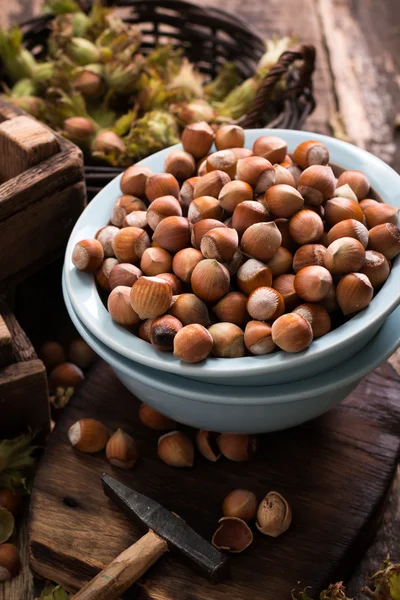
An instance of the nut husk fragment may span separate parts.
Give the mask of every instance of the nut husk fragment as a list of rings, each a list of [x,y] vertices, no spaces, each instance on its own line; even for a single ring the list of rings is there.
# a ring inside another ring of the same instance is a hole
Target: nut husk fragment
[[[256,525],[259,531],[264,534],[273,537],[278,537],[288,529],[291,523],[292,517],[291,509],[287,501],[278,492],[272,491],[267,494],[258,507]]]
[[[250,546],[253,541],[253,534],[250,528],[243,520],[236,517],[224,517],[219,520],[220,526],[215,532],[212,538],[212,545],[218,549],[233,553],[240,553]]]

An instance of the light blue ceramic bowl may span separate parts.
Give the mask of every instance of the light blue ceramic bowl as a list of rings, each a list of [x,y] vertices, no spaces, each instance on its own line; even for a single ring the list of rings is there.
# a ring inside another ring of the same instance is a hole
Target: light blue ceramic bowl
[[[121,193],[118,176],[100,192],[81,215],[71,235],[66,252],[64,272],[68,294],[74,310],[87,329],[102,343],[121,356],[147,367],[201,381],[234,386],[255,386],[297,381],[317,374],[346,361],[369,342],[387,318],[400,303],[400,256],[396,260],[390,276],[380,292],[367,308],[358,314],[343,326],[314,341],[306,351],[296,354],[278,352],[270,355],[230,359],[210,358],[202,363],[193,365],[182,363],[171,354],[159,352],[149,344],[136,337],[113,322],[100,299],[92,276],[80,272],[74,268],[71,259],[73,248],[79,240],[94,236],[97,230],[104,226],[109,220],[113,204]],[[307,132],[262,129],[246,131],[246,147],[251,148],[255,139],[261,135],[278,135],[286,140],[290,153],[302,141],[309,139],[320,139],[329,149],[332,162],[346,169],[359,169],[367,174],[374,189],[387,202],[400,207],[400,178],[388,165],[365,151],[336,139]],[[156,172],[163,172],[163,162],[169,149],[153,155],[141,162]]]
[[[86,341],[112,368],[122,383],[139,399],[164,414],[182,423],[201,429],[242,433],[265,433],[295,426],[322,414],[345,398],[358,384],[362,378],[386,360],[400,345],[400,306],[391,314],[375,337],[358,353],[345,363],[316,376],[293,383],[260,387],[249,387],[208,384],[169,374],[163,371],[151,369],[123,357],[103,344],[83,324],[73,309],[64,280],[63,285],[64,297],[69,314],[79,333]]]

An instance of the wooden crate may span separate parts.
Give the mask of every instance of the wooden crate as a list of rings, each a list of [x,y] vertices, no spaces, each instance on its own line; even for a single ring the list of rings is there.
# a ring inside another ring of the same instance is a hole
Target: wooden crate
[[[38,358],[30,341],[20,326],[12,312],[4,302],[0,302],[0,439],[4,438],[8,439],[30,430],[38,434],[38,438],[43,440],[50,431],[50,413],[46,371],[43,363]]]
[[[62,254],[73,226],[86,204],[86,191],[85,187],[82,152],[73,144],[66,140],[6,101],[0,98],[0,284],[3,289],[8,287],[9,282],[18,282]]]

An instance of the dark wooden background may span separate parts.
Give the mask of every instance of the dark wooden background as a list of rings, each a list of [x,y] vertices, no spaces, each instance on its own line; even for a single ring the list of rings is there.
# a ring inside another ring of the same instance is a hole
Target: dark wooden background
[[[303,41],[312,43],[317,47],[318,63],[315,79],[315,93],[318,107],[307,123],[306,128],[320,133],[342,135],[354,143],[371,151],[400,171],[400,13],[398,0],[298,0],[254,0],[248,3],[241,0],[197,0],[201,4],[220,5],[251,22],[266,38],[275,33],[281,35],[298,33]],[[372,571],[389,551],[399,562],[400,516],[400,472],[399,468],[378,535],[349,584],[349,595],[353,596],[364,581],[364,574]],[[1,0],[0,25],[26,19],[39,12],[42,0]],[[398,407],[385,417],[399,419],[400,385],[389,365],[380,369],[376,381],[372,376],[371,385],[380,385],[390,405]],[[0,587],[0,600],[33,600],[32,577],[25,566],[22,576],[11,585]],[[389,361],[400,375],[400,353]],[[27,532],[21,529],[19,543],[24,549]]]

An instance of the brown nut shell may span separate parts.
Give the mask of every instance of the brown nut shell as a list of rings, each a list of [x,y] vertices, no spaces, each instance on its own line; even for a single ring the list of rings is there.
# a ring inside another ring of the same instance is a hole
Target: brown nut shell
[[[18,550],[16,546],[10,543],[0,544],[0,582],[8,581],[14,578],[19,574],[21,566],[21,562]]]
[[[196,435],[196,441],[197,447],[202,456],[208,460],[212,462],[217,462],[221,455],[217,442],[218,434],[214,432],[203,430],[199,430]]]
[[[312,165],[304,170],[301,174],[298,181],[297,188],[307,204],[320,205],[325,201],[334,196],[336,181],[334,174],[330,166],[316,165]]]
[[[333,198],[327,201],[325,205],[325,221],[332,227],[341,221],[349,219],[353,219],[362,223],[364,218],[362,210],[359,205],[355,202],[346,198],[336,197],[338,198]]]
[[[336,293],[338,303],[342,311],[345,316],[358,312],[363,309],[366,308],[373,298],[373,288],[370,281],[367,276],[361,273],[350,273],[341,278],[337,286]]]
[[[150,338],[151,326],[154,319],[145,319],[141,324],[138,332],[139,338],[146,342],[151,343]]]
[[[217,198],[222,189],[231,179],[228,174],[224,172],[219,170],[215,170],[204,174],[204,175],[199,178],[194,187],[194,199],[204,196],[209,196]]]
[[[118,260],[114,258],[106,258],[101,266],[95,275],[98,285],[104,290],[108,292],[112,289],[111,288],[109,280],[112,269],[118,264]]]
[[[138,415],[141,422],[147,427],[154,430],[158,431],[162,431],[175,428],[176,426],[176,422],[168,417],[160,413],[148,405],[142,404],[139,409]]]
[[[82,369],[87,369],[95,362],[98,357],[94,350],[81,338],[76,338],[69,343],[68,350],[68,358],[71,362],[77,366]]]
[[[186,126],[182,134],[181,139],[184,150],[192,155],[196,158],[200,158],[207,154],[211,148],[214,138],[214,132],[208,123],[204,121],[195,123]]]
[[[296,307],[293,312],[299,314],[308,321],[311,326],[314,339],[327,334],[331,329],[331,321],[328,311],[322,306],[315,303],[305,303]]]
[[[132,469],[137,460],[138,456],[135,440],[120,428],[110,437],[106,447],[106,455],[107,459],[112,465],[125,470]]]
[[[215,532],[212,538],[212,543],[217,549],[232,553],[240,553],[250,546],[253,541],[253,533],[245,521],[236,517],[224,517],[219,520],[220,526]]]
[[[308,302],[318,302],[324,299],[327,295],[332,285],[332,277],[330,272],[324,267],[314,265],[312,266],[304,267],[295,275],[294,282],[294,287],[295,291],[299,297]]]
[[[266,263],[271,272],[273,277],[277,277],[284,274],[288,273],[292,270],[293,256],[289,250],[282,245],[277,251],[275,255],[270,259]]]
[[[243,326],[246,320],[247,312],[246,308],[247,302],[247,296],[241,292],[230,292],[224,296],[212,309],[219,321],[231,323],[239,326]]]
[[[282,295],[276,290],[268,286],[263,286],[256,289],[249,295],[247,305],[247,310],[249,314],[254,320],[267,321],[273,321],[283,314],[285,307],[284,301]]]
[[[209,172],[217,170],[222,171],[228,174],[231,179],[236,175],[236,171],[237,159],[235,154],[229,149],[225,149],[212,153],[206,160],[206,168],[207,172]]]
[[[193,248],[184,248],[177,253],[174,257],[172,263],[172,269],[175,275],[182,281],[188,283],[190,282],[193,271],[195,267],[204,257],[200,251]]]
[[[300,298],[296,292],[294,285],[295,279],[295,275],[287,273],[274,278],[272,286],[276,290],[282,295],[285,305],[285,309],[287,312],[292,310],[301,302]]]
[[[307,320],[299,314],[293,313],[289,313],[281,316],[272,324],[272,338],[275,344],[284,351],[291,353],[295,353],[303,351],[311,344],[313,337],[311,326]]]
[[[142,275],[141,270],[136,266],[129,263],[120,263],[115,265],[111,271],[109,277],[109,282],[111,290],[112,290],[118,286],[126,286],[131,287]]]
[[[326,248],[320,244],[307,244],[300,247],[296,252],[293,258],[293,269],[295,273],[296,273],[306,266],[318,265],[319,266],[324,266],[324,259],[326,252]]]
[[[158,173],[148,177],[146,181],[145,193],[147,198],[150,203],[160,197],[171,195],[178,199],[180,190],[178,181],[174,176],[169,173]]]
[[[0,549],[2,544],[8,540],[12,535],[14,530],[15,524],[15,520],[13,514],[9,510],[4,507],[0,507]],[[1,564],[0,566],[0,576],[1,574]]]
[[[257,511],[257,520],[256,525],[259,531],[264,534],[275,538],[279,536],[289,528],[292,520],[292,512],[290,506],[284,497],[277,492],[273,491],[267,494],[260,504]]]
[[[275,176],[275,185],[284,184],[291,186],[295,188],[296,184],[293,175],[284,167],[279,164],[274,164]]]
[[[290,218],[304,206],[304,200],[300,193],[292,186],[285,184],[273,185],[268,189],[265,195],[265,202],[269,211],[274,218]]]
[[[359,205],[363,212],[365,212],[366,208],[367,208],[375,205],[379,203],[376,200],[372,199],[365,199],[361,201],[360,200]]]
[[[366,198],[368,194],[370,188],[370,184],[365,174],[360,171],[354,170],[349,170],[343,172],[339,177],[337,183],[337,187],[344,186],[342,185],[348,184],[353,191],[357,195],[358,200],[362,200]]]
[[[215,136],[215,145],[218,151],[227,149],[238,148],[243,148],[245,139],[245,136],[243,128],[237,125],[230,125],[228,124],[220,126],[216,131]]]
[[[0,507],[5,509],[11,513],[16,518],[21,511],[22,507],[22,496],[17,490],[9,488],[0,488]]]
[[[269,218],[269,214],[267,209],[264,205],[257,201],[249,200],[251,201],[244,201],[238,204],[234,210],[232,217],[232,226],[237,232],[240,238],[250,226],[257,223],[266,222]]]
[[[48,341],[41,345],[38,351],[38,355],[44,364],[47,369],[51,369],[60,364],[66,361],[66,355],[64,350],[62,346],[57,342],[52,341]]]
[[[112,225],[107,225],[99,230],[96,234],[95,237],[101,244],[103,248],[104,256],[106,258],[114,256],[114,251],[112,245],[112,241],[117,233],[119,232],[119,228]]]
[[[182,293],[182,286],[181,282],[175,274],[171,273],[159,273],[158,277],[166,281],[170,284],[173,296],[178,295]]]
[[[276,346],[272,339],[271,332],[271,326],[263,321],[249,321],[246,326],[244,336],[244,342],[247,349],[252,355],[262,355],[271,353],[275,350]]]
[[[333,282],[330,290],[327,296],[322,300],[320,304],[330,313],[337,311],[339,307],[336,296],[336,287],[334,283]]]
[[[140,322],[139,316],[132,307],[130,298],[131,296],[131,287],[125,286],[118,286],[112,290],[108,298],[107,307],[113,321],[124,327],[132,327],[136,325]]]
[[[206,259],[215,259],[221,262],[228,262],[232,259],[238,247],[239,240],[237,231],[227,227],[225,228],[216,228],[209,231],[202,237],[200,248],[201,252]]]
[[[143,274],[147,276],[156,276],[161,273],[170,271],[172,267],[172,258],[171,254],[162,248],[154,247],[150,247],[145,250],[141,257],[140,268]]]
[[[373,227],[369,232],[369,240],[368,249],[377,251],[384,255],[387,260],[393,260],[400,252],[400,228],[392,223],[386,223]]]
[[[254,435],[245,434],[221,433],[217,438],[218,445],[223,456],[229,460],[236,462],[245,462],[253,459],[259,448],[258,438]]]
[[[189,206],[188,211],[188,218],[191,223],[196,223],[204,219],[214,219],[219,220],[223,214],[223,210],[217,198],[210,196],[201,196],[194,199]]]
[[[244,181],[234,180],[227,183],[221,190],[218,197],[221,207],[228,212],[233,213],[237,205],[244,201],[253,201],[253,189],[249,184]]]
[[[238,180],[244,181],[251,186],[256,194],[261,194],[266,192],[268,188],[275,184],[276,177],[274,168],[269,161],[260,156],[253,156],[245,158],[239,159],[237,163],[236,174]]]
[[[194,447],[190,437],[179,431],[172,431],[160,437],[158,441],[158,448],[157,450],[159,458],[168,465],[181,468],[192,467],[194,462]]]
[[[157,350],[164,351],[173,351],[174,345],[174,339],[176,335],[183,327],[182,323],[177,319],[171,315],[163,315],[163,316],[155,318],[152,322],[150,329],[150,342]]]
[[[390,273],[390,266],[388,261],[382,253],[370,250],[369,250],[365,254],[365,259],[363,267],[359,271],[366,275],[374,288],[384,284]]]
[[[125,227],[119,231],[119,232],[114,238],[112,242],[115,255],[120,262],[127,263],[138,263],[143,253],[150,245],[150,239],[146,231],[140,228],[134,227]]]
[[[134,165],[127,168],[123,174],[120,183],[121,190],[123,194],[135,196],[141,198],[145,198],[145,190],[147,178],[153,174],[150,168],[140,165]]]
[[[229,288],[230,278],[228,270],[220,263],[214,259],[205,259],[196,265],[192,273],[191,282],[192,289],[195,295],[205,302],[215,303],[226,294]]]
[[[191,234],[191,242],[194,248],[200,249],[202,237],[209,231],[216,228],[224,228],[227,226],[220,221],[216,219],[205,219],[194,223]]]
[[[254,520],[257,512],[258,505],[256,495],[251,491],[243,489],[237,489],[230,492],[225,498],[223,502],[222,510],[224,517],[235,517],[247,522]]]
[[[368,207],[364,210],[364,214],[366,219],[368,229],[384,223],[391,223],[397,226],[399,217],[399,208],[383,203],[377,203],[373,205]]]
[[[49,388],[51,393],[55,393],[59,387],[65,389],[70,388],[76,388],[84,379],[84,375],[81,369],[77,365],[67,362],[63,362],[52,369],[52,370],[49,376]]]
[[[82,419],[74,423],[70,428],[68,432],[68,437],[71,444],[74,448],[87,453],[95,453],[104,449],[110,437],[108,430],[102,423],[94,419],[86,418],[88,419]]]
[[[112,211],[111,220],[112,224],[118,227],[122,227],[124,222],[126,218],[131,212],[140,211],[145,211],[147,207],[143,200],[134,196],[126,195],[122,195],[116,202],[114,206]]]
[[[244,331],[238,326],[232,323],[226,322],[219,322],[210,326],[208,330],[213,340],[212,354],[217,357],[222,358],[232,358],[243,357],[245,354],[244,337]]]
[[[191,227],[189,222],[186,218],[177,216],[171,216],[163,219],[157,227],[153,235],[153,239],[160,247],[173,253],[177,252],[180,250],[189,246],[190,240]]]
[[[269,222],[265,223],[256,223],[247,228],[241,239],[241,251],[245,254],[261,261],[265,261],[271,258],[278,250],[281,244],[282,238],[281,233],[274,222]]]
[[[196,323],[187,325],[180,330],[176,335],[174,339],[174,355],[182,361],[190,363],[198,363],[205,359],[210,353],[213,347],[213,338],[206,328],[199,324]]]
[[[306,140],[298,145],[295,150],[293,156],[295,161],[303,170],[313,165],[327,165],[329,162],[329,152],[326,146],[320,142],[313,140]]]
[[[294,215],[291,218],[289,222],[289,231],[290,235],[294,241],[301,245],[317,242],[321,237],[324,231],[324,226],[321,217],[312,210],[302,209]]]
[[[147,215],[147,211],[138,210],[130,213],[124,219],[122,227],[138,227],[144,229],[148,229]]]
[[[147,211],[147,223],[154,232],[161,221],[167,217],[174,216],[182,216],[182,212],[181,205],[175,197],[170,195],[168,196],[163,196],[156,199],[152,202]]]
[[[143,276],[132,286],[130,293],[130,302],[133,309],[139,316],[140,319],[154,318],[163,314],[169,309],[172,299],[172,292],[170,284],[161,278],[155,277],[147,277]]]
[[[96,272],[102,265],[104,258],[104,252],[103,247],[99,240],[95,239],[88,239],[78,242],[75,246],[72,255],[72,262],[77,269],[85,272],[92,273]]]
[[[367,247],[369,238],[369,234],[367,228],[360,222],[354,219],[347,219],[340,222],[333,226],[327,234],[327,241],[329,246],[332,242],[341,238],[347,237],[353,238],[359,241],[365,249]]]
[[[164,171],[173,175],[177,180],[182,181],[186,180],[194,175],[196,171],[196,164],[192,155],[183,150],[172,150],[167,155],[164,161]]]
[[[208,310],[204,302],[194,294],[188,293],[184,293],[173,297],[171,305],[168,312],[181,321],[183,325],[198,324],[205,326],[209,325],[210,321]]]
[[[253,154],[256,156],[260,156],[268,160],[273,164],[282,162],[285,158],[287,153],[287,144],[285,140],[276,136],[261,136],[254,141],[253,148]]]
[[[324,264],[331,274],[340,275],[352,272],[358,272],[363,266],[365,259],[365,250],[363,245],[357,240],[351,237],[344,237],[333,241],[328,247],[324,259]]]
[[[181,201],[186,209],[187,210],[190,204],[194,198],[194,189],[196,184],[200,179],[200,177],[196,176],[190,178],[183,182],[180,192]]]

